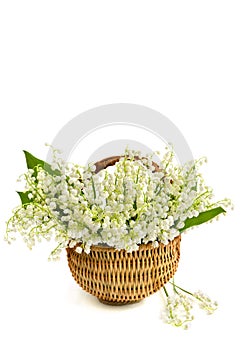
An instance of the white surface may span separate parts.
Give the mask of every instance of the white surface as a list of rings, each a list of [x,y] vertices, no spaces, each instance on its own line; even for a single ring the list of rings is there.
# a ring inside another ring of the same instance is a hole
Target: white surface
[[[160,316],[162,303],[158,293],[137,305],[115,308],[102,305],[95,299],[80,290],[69,273],[64,255],[60,263],[47,263],[48,246],[39,246],[30,253],[20,240],[10,247],[0,240],[0,349],[6,349],[81,348],[118,349],[133,348],[208,349],[226,347],[233,349],[241,349],[240,327],[241,299],[238,284],[241,278],[241,197],[241,129],[238,123],[242,113],[241,96],[242,67],[241,36],[241,1],[209,1],[201,2],[187,1],[123,1],[118,3],[113,1],[45,1],[38,3],[31,1],[10,1],[0,4],[1,61],[0,68],[1,162],[1,232],[4,233],[4,222],[11,213],[11,208],[19,203],[15,192],[17,176],[25,170],[24,158],[20,151],[25,148],[43,159],[47,153],[43,142],[51,142],[57,131],[70,119],[85,110],[105,103],[126,102],[142,104],[157,110],[171,119],[182,131],[196,157],[207,154],[209,162],[204,170],[207,180],[219,198],[226,196],[232,198],[235,205],[235,211],[212,225],[206,225],[185,235],[182,242],[182,255],[176,280],[183,286],[192,290],[200,288],[219,301],[220,308],[213,316],[203,316],[202,312],[198,312],[190,330],[184,331],[163,324]]]

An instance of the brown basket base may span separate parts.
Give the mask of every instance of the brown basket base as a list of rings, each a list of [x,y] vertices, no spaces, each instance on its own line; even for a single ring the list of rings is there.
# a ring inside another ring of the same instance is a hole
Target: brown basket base
[[[106,305],[115,306],[120,306],[133,304],[138,303],[142,300],[135,300],[119,301],[110,301],[99,298],[98,297],[99,302]]]

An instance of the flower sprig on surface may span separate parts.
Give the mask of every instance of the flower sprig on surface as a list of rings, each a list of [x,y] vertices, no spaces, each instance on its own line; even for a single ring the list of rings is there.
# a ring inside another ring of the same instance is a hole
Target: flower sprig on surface
[[[188,329],[190,325],[194,318],[192,311],[195,305],[196,304],[208,314],[212,314],[216,310],[218,306],[217,302],[212,300],[206,295],[203,292],[199,291],[192,293],[180,287],[175,284],[173,279],[170,283],[173,287],[173,291],[172,295],[168,294],[167,288],[163,287],[164,292],[166,297],[166,305],[164,321],[176,327],[180,327],[184,329]]]
[[[92,245],[103,244],[130,252],[138,249],[140,244],[151,242],[155,247],[160,243],[166,244],[187,229],[193,226],[209,221],[218,215],[225,212],[225,207],[230,205],[230,201],[226,199],[216,203],[212,201],[213,191],[205,183],[199,168],[206,160],[191,161],[183,166],[175,164],[173,149],[168,149],[156,168],[152,160],[153,154],[142,157],[139,152],[127,150],[115,165],[97,172],[94,163],[84,167],[77,164],[67,163],[58,157],[57,151],[53,149],[53,163],[50,165],[25,152],[28,170],[21,178],[25,185],[24,192],[19,192],[22,204],[13,210],[13,215],[7,223],[6,240],[11,242],[19,231],[29,248],[33,247],[37,241],[44,239],[50,240],[54,238],[57,242],[57,246],[52,250],[50,258],[55,260],[59,258],[62,249],[68,246],[76,247],[76,251],[89,253]]]

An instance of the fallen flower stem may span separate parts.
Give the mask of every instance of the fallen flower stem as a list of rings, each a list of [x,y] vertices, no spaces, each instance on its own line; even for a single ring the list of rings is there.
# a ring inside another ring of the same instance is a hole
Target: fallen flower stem
[[[173,282],[168,282],[173,285],[174,291],[177,292],[176,289],[177,288],[186,293],[194,297],[194,294],[178,286]]]
[[[169,295],[164,285],[163,288],[163,289],[165,293],[166,297],[169,297]]]

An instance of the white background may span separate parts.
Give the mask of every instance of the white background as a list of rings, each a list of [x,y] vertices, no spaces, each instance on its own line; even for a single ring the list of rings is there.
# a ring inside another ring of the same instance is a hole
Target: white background
[[[241,47],[242,31],[242,9],[240,1],[186,1],[51,1],[10,1],[1,1],[0,14],[1,55],[0,78],[1,205],[1,232],[3,237],[5,222],[11,213],[11,209],[19,203],[15,193],[17,176],[26,170],[21,150],[26,149],[43,159],[46,155],[45,141],[50,142],[65,123],[83,111],[104,104],[124,102],[141,104],[159,111],[172,120],[182,132],[196,157],[207,154],[209,162],[204,169],[207,181],[213,187],[218,199],[226,196],[232,199],[235,205],[235,211],[211,225],[205,225],[184,235],[182,243],[182,254],[176,281],[192,291],[200,288],[219,301],[219,309],[213,316],[203,316],[202,311],[198,312],[190,330],[183,331],[164,324],[161,318],[162,301],[159,293],[148,298],[142,303],[128,307],[116,308],[100,305],[96,299],[81,291],[69,273],[64,255],[59,263],[47,263],[49,246],[37,246],[31,253],[20,240],[10,247],[0,240],[0,349],[48,349],[52,348],[127,349],[165,348],[200,349],[224,348],[241,349],[240,327],[241,319],[241,293],[239,286],[241,275],[241,131],[239,124],[242,114],[242,51]],[[97,146],[101,146],[102,140],[97,140]]]

